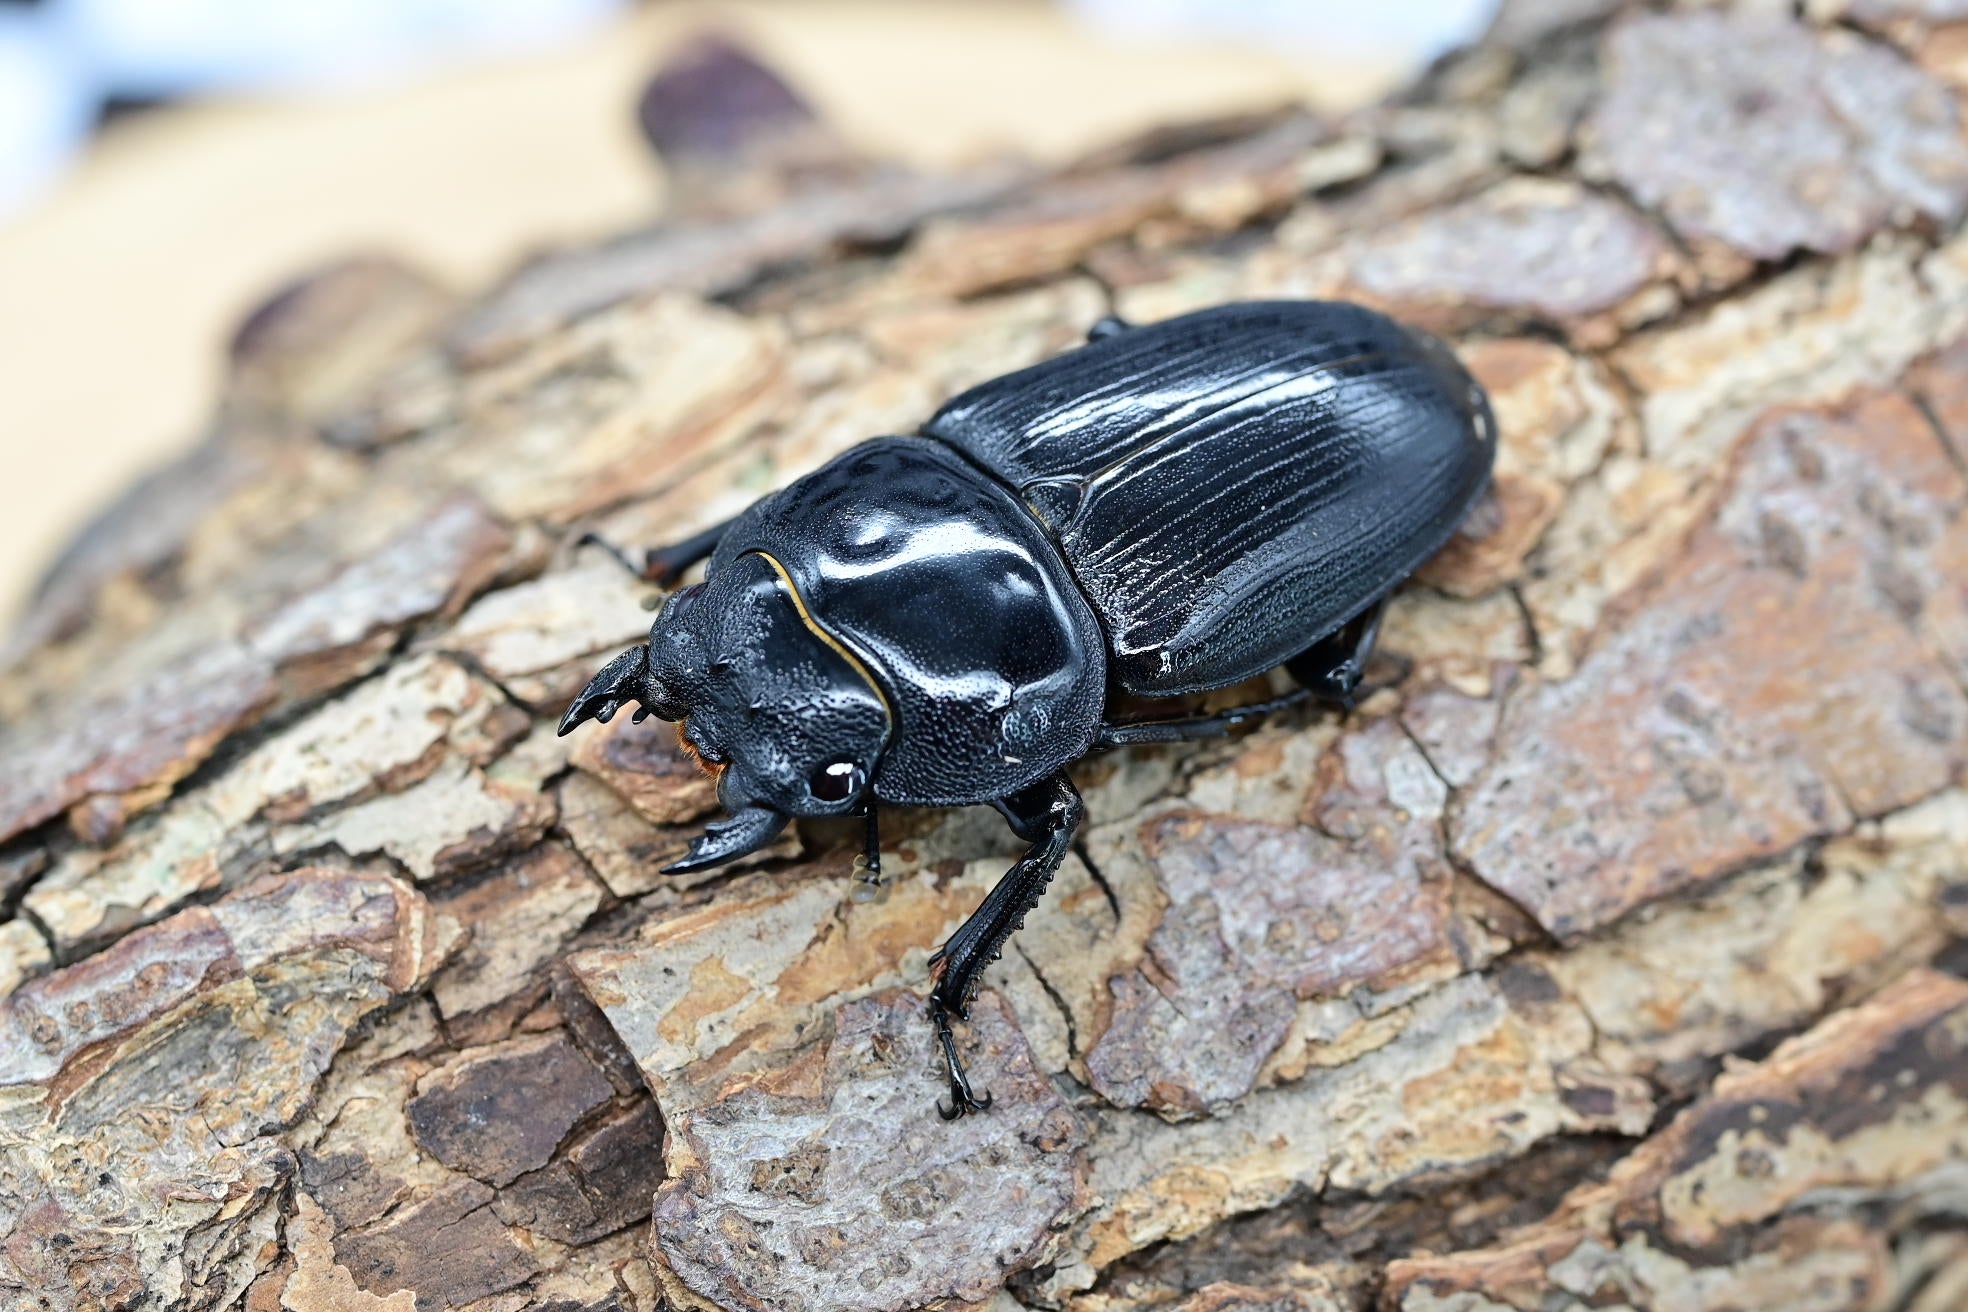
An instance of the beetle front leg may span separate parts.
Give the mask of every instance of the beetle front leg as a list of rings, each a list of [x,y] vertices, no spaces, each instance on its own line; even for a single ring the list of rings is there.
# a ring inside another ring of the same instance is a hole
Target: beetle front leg
[[[994,804],[1017,835],[1031,844],[1024,856],[1013,866],[931,960],[934,982],[930,997],[930,1017],[936,1028],[951,1088],[952,1106],[937,1108],[945,1121],[988,1108],[992,1098],[987,1092],[980,1100],[973,1091],[956,1048],[951,1019],[964,1020],[984,968],[998,959],[1008,938],[1022,926],[1025,916],[1037,905],[1064,858],[1084,812],[1082,801],[1068,776],[1063,772]]]
[[[646,550],[641,567],[635,565],[626,551],[593,532],[584,533],[575,545],[594,545],[605,551],[632,574],[663,587],[670,587],[690,567],[709,558],[735,521],[734,517],[687,539],[668,546]]]
[[[660,586],[669,587],[690,567],[709,558],[735,521],[735,517],[703,531],[692,537],[665,547],[650,549],[646,554],[642,572],[644,577]]]

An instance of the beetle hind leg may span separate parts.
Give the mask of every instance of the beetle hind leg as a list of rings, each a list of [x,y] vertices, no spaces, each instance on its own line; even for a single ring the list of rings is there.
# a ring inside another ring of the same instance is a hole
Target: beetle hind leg
[[[1089,343],[1097,342],[1130,330],[1134,325],[1117,314],[1109,313],[1096,320],[1087,331],[1086,338]]]
[[[932,1004],[931,1014],[951,1090],[951,1103],[947,1108],[939,1101],[937,1105],[938,1114],[944,1121],[953,1121],[967,1114],[985,1111],[993,1104],[993,1095],[987,1091],[981,1098],[975,1094],[962,1061],[956,1049],[954,1033],[949,1014],[940,1006]]]
[[[1341,627],[1286,662],[1286,671],[1315,698],[1349,712],[1354,706],[1358,689],[1375,646],[1387,605],[1387,598],[1383,597]]]

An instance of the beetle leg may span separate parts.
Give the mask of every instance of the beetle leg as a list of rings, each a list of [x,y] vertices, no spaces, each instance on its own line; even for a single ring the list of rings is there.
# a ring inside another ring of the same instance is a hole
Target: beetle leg
[[[1337,630],[1285,663],[1287,670],[1302,686],[1275,698],[1203,716],[1102,725],[1096,735],[1092,750],[1108,750],[1131,745],[1191,741],[1225,736],[1235,728],[1314,698],[1349,712],[1376,641],[1387,604],[1384,597]]]
[[[877,804],[871,799],[864,809],[865,828],[863,853],[852,864],[857,883],[850,891],[850,899],[857,902],[868,902],[878,900],[883,894],[883,881]]]
[[[956,1048],[950,1019],[964,1020],[984,967],[997,960],[1005,944],[1040,900],[1066,854],[1084,812],[1082,801],[1067,775],[1063,772],[994,804],[1018,836],[1030,842],[1027,850],[931,960],[934,982],[929,1001],[950,1084],[953,1105],[938,1112],[948,1121],[989,1107],[991,1095],[975,1096]]]
[[[642,572],[644,577],[661,586],[670,587],[689,567],[709,558],[734,522],[734,517],[680,542],[647,551]]]
[[[1134,326],[1118,315],[1110,313],[1101,317],[1090,326],[1087,333],[1087,342],[1096,342],[1129,330]]]
[[[584,532],[575,542],[575,548],[592,545],[600,548],[632,574],[663,587],[670,587],[690,567],[710,557],[735,519],[725,521],[680,542],[646,551],[642,566],[634,565],[627,551],[592,531]]]
[[[1097,732],[1092,750],[1099,751],[1133,745],[1190,741],[1226,736],[1233,729],[1304,702],[1314,695],[1310,689],[1301,687],[1274,698],[1208,715],[1166,720],[1153,720],[1101,725]]]
[[[952,1093],[951,1105],[947,1107],[939,1100],[937,1106],[938,1115],[945,1121],[957,1120],[965,1114],[986,1111],[992,1104],[994,1097],[988,1090],[980,1099],[974,1092],[965,1069],[956,1049],[954,1034],[948,1012],[938,1006],[931,1007],[931,1018],[944,1059]]]
[[[585,531],[575,540],[573,549],[577,551],[583,547],[593,546],[600,549],[630,574],[642,578],[642,570],[635,565],[623,549],[594,531]]]
[[[1353,708],[1356,693],[1375,645],[1387,605],[1387,598],[1383,597],[1343,626],[1286,663],[1286,669],[1314,697],[1349,711]]]

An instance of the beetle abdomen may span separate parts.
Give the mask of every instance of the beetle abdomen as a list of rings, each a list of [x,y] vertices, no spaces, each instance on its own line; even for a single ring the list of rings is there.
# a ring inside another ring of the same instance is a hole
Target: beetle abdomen
[[[1442,342],[1362,307],[1332,302],[1259,302],[1223,306],[1120,333],[965,392],[938,411],[923,432],[956,446],[1016,489],[1050,529],[1108,632],[1113,677],[1131,693],[1163,697],[1223,686],[1277,665],[1337,628],[1396,585],[1446,542],[1485,485],[1494,457],[1496,431],[1483,395]]]

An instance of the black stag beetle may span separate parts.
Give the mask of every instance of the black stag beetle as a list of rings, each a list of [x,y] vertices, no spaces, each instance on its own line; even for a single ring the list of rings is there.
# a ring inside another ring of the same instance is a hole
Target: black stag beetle
[[[1087,754],[1133,744],[1205,738],[1309,698],[1350,708],[1390,592],[1447,541],[1488,481],[1497,439],[1487,397],[1441,341],[1360,306],[1329,302],[1234,303],[1143,326],[1102,319],[1081,348],[971,389],[943,406],[916,436],[872,438],[695,539],[649,553],[643,574],[662,584],[707,558],[705,579],[668,597],[646,643],[609,662],[566,710],[560,733],[632,703],[671,722],[716,776],[726,811],[668,872],[700,870],[760,849],[794,817],[866,816],[865,878],[879,878],[878,805],[995,806],[1029,848],[935,956],[929,1006],[952,1088],[946,1120],[990,1105],[970,1088],[953,1036],[981,977],[1053,879],[1084,812],[1066,768]],[[1168,699],[1234,684],[1282,664],[1298,683],[1291,693],[1221,714],[1113,721],[1106,711],[1115,694]]]

